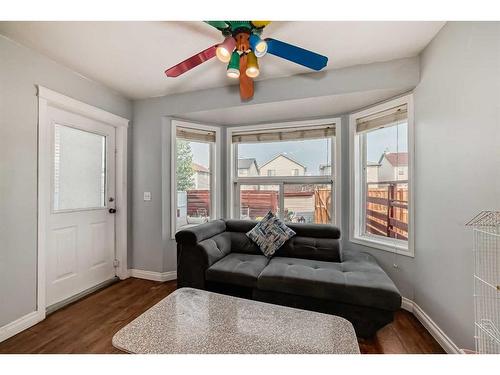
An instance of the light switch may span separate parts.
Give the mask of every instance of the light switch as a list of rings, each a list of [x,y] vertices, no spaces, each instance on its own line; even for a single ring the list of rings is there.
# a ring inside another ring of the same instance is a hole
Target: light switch
[[[151,193],[152,192],[144,192],[144,201],[151,201],[152,198]]]

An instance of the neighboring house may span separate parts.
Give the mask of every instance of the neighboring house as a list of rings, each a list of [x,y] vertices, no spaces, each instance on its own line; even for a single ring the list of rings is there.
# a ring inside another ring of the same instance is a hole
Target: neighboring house
[[[376,162],[367,161],[367,165],[366,174],[367,182],[378,182],[379,180],[379,172],[380,164]]]
[[[194,172],[194,185],[195,183],[194,189],[199,190],[205,190],[210,188],[210,173],[209,169],[202,165],[196,163],[192,163],[192,167]]]
[[[283,154],[279,154],[273,158],[265,163],[259,168],[260,176],[304,176],[306,171],[306,167],[293,159],[287,155]]]
[[[245,177],[258,176],[259,174],[259,169],[255,158],[247,158],[245,159],[238,159],[238,176],[241,177]]]
[[[331,175],[332,171],[332,165],[330,164],[320,164],[319,169],[319,173],[321,176],[330,175]]]
[[[380,158],[379,162],[378,173],[378,181],[389,181],[404,180],[408,180],[408,152],[403,152],[397,153],[385,152]]]

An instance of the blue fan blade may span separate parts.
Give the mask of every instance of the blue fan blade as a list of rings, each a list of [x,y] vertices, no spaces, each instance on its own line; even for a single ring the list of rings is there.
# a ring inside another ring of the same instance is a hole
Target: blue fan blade
[[[267,38],[266,40],[268,47],[268,53],[269,53],[312,69],[318,71],[325,67],[328,61],[327,57],[302,48],[271,38]]]

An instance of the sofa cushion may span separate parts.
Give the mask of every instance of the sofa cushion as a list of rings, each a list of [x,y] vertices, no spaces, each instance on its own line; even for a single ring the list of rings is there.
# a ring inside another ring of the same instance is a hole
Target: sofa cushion
[[[284,243],[295,235],[295,232],[286,226],[283,221],[282,221],[270,211],[255,227],[246,234],[249,238],[257,244],[266,257],[271,257]]]
[[[390,279],[372,257],[368,254],[350,256],[342,263],[335,263],[303,259],[277,257],[273,258],[259,276],[257,286],[261,290],[285,293],[337,301],[348,304],[359,305],[394,311],[400,308],[401,298],[398,290]]]
[[[246,233],[238,232],[226,232],[230,234],[231,244],[231,252],[243,253],[259,255],[262,255],[262,252],[256,243],[254,243],[251,239],[247,237]]]
[[[269,259],[263,255],[259,255],[238,253],[231,253],[226,256],[214,264],[206,270],[206,278],[208,281],[238,285],[246,287],[256,287],[258,276],[268,263]]]
[[[280,257],[286,257],[306,259],[331,262],[340,262],[341,260],[340,242],[338,239],[328,238],[319,238],[311,237],[295,236],[289,240],[280,248],[276,252],[273,256]]]
[[[332,225],[326,224],[305,224],[287,223],[285,224],[297,234],[282,245],[273,256],[299,258],[333,262],[341,262],[340,232],[338,228]],[[253,228],[259,223],[256,221],[232,219],[225,220],[226,228],[231,234],[232,252],[237,252],[258,254],[262,253],[258,247],[249,239],[244,234]]]

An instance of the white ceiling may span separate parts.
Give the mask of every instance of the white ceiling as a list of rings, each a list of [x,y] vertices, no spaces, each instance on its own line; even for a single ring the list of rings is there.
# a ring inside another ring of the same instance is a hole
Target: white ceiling
[[[344,114],[352,112],[362,108],[394,97],[404,92],[400,90],[388,89],[375,90],[338,95],[309,98],[285,101],[242,106],[196,112],[179,115],[184,119],[199,122],[230,126],[237,125],[255,124],[265,122],[273,122],[306,119]]]
[[[226,78],[224,65],[214,59],[177,78],[167,78],[164,74],[165,69],[222,40],[220,32],[201,22],[0,22],[0,33],[51,58],[86,77],[102,83],[132,99],[152,97],[235,84],[233,80]],[[325,55],[329,57],[328,69],[415,56],[427,45],[444,24],[444,22],[395,22],[301,21],[287,22],[272,22],[265,30],[264,35],[285,41]],[[260,60],[261,74],[259,80],[293,75],[308,72],[308,69],[268,54]]]

